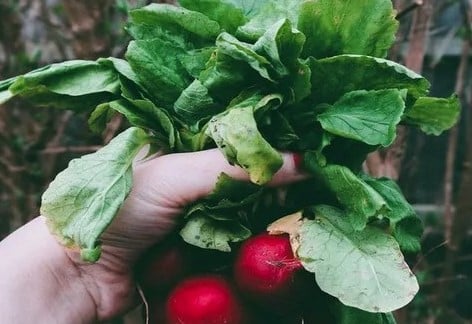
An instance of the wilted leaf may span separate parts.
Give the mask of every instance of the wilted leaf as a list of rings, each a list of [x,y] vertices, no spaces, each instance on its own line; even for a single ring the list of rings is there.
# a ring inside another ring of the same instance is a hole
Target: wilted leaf
[[[282,160],[281,156],[262,136],[258,130],[256,122],[254,118],[254,110],[257,106],[249,106],[233,108],[223,113],[212,118],[209,123],[207,133],[215,142],[225,155],[230,162],[235,163],[247,171],[252,182],[259,184],[267,183],[282,165]]]
[[[222,251],[227,252],[231,251],[230,243],[243,241],[249,237],[251,233],[248,229],[236,221],[226,221],[216,220],[206,216],[193,216],[186,222],[185,226],[181,229],[180,234],[184,240],[188,243],[202,248],[219,250]]]
[[[96,261],[100,255],[99,237],[111,222],[131,189],[132,179],[132,161],[141,148],[150,141],[149,136],[142,130],[138,128],[130,128],[115,138],[106,146],[96,152],[71,161],[67,169],[58,174],[42,197],[41,214],[45,216],[52,232],[67,245],[72,245],[80,248],[82,258],[88,261]]]
[[[300,247],[298,251],[298,255],[304,267],[308,270],[316,274],[316,282],[322,290],[338,298],[345,305],[371,312],[388,312],[401,308],[411,301],[419,289],[416,278],[407,265],[394,238],[379,229],[372,227],[367,227],[362,231],[356,231],[350,224],[345,214],[333,207],[325,206],[319,206],[314,209],[315,220],[305,221],[300,232]]]

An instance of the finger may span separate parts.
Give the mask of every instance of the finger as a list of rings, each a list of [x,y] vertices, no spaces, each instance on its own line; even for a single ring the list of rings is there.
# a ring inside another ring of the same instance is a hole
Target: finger
[[[159,194],[164,194],[169,203],[174,202],[180,206],[184,206],[191,202],[207,196],[214,188],[219,175],[223,172],[236,179],[240,180],[249,181],[249,176],[242,168],[230,165],[221,152],[217,149],[196,152],[173,154],[162,156],[144,163],[138,166],[135,173],[135,178],[139,181],[143,181],[148,182],[148,187],[153,187],[152,183],[159,184],[159,188],[153,190],[162,190]],[[283,160],[283,164],[281,168],[274,176],[268,185],[273,186],[278,186],[295,182],[308,178],[307,174],[300,171],[298,165],[299,158],[292,153],[282,153]]]

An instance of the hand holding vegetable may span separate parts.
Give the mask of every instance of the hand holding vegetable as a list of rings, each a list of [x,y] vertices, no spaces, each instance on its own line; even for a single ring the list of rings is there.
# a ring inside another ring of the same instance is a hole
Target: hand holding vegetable
[[[165,155],[139,163],[134,168],[133,179],[134,185],[121,210],[102,238],[102,255],[97,263],[92,264],[81,261],[77,251],[61,247],[47,231],[42,217],[36,219],[11,235],[0,244],[0,267],[3,273],[0,282],[2,289],[2,295],[9,298],[0,298],[0,323],[90,323],[111,318],[126,311],[137,302],[136,286],[133,280],[133,266],[143,252],[172,231],[184,207],[198,199],[207,196],[214,188],[221,171],[236,179],[248,180],[247,174],[241,168],[229,165],[222,154],[217,149],[198,152]],[[293,155],[283,154],[284,164],[269,185],[282,185],[302,179],[306,176],[297,171]],[[28,309],[24,310],[24,305],[28,305]]]
[[[236,179],[249,181],[248,175],[241,168],[230,165],[218,150],[214,149],[199,152],[174,154],[166,155],[140,163],[135,168],[133,180],[134,186],[117,217],[102,238],[103,247],[108,246],[117,256],[124,265],[133,264],[142,252],[158,241],[163,239],[174,227],[185,207],[194,202],[209,195],[214,189],[219,176],[222,172]],[[293,154],[283,154],[284,164],[269,184],[274,185],[286,184],[307,177],[296,170]]]
[[[395,141],[397,126],[413,127],[436,136],[453,126],[459,118],[460,104],[458,97],[438,98],[428,96],[430,84],[424,77],[402,65],[385,58],[394,41],[398,23],[390,0],[345,1],[341,0],[179,0],[179,6],[155,4],[131,11],[127,29],[133,39],[129,44],[124,59],[110,57],[91,61],[76,60],[55,64],[0,82],[0,104],[15,97],[32,100],[38,105],[90,112],[89,127],[100,133],[114,114],[122,114],[131,126],[99,151],[72,161],[67,169],[59,174],[42,197],[41,213],[46,217],[50,230],[67,246],[80,250],[81,258],[98,265],[81,264],[80,271],[110,267],[99,278],[116,279],[116,268],[124,276],[118,285],[129,284],[116,293],[130,292],[128,267],[138,255],[172,228],[179,213],[179,234],[185,242],[201,248],[230,252],[232,243],[242,242],[265,230],[268,224],[285,215],[300,212],[300,227],[288,230],[295,256],[323,292],[332,296],[330,305],[336,309],[336,324],[355,323],[385,324],[395,322],[390,312],[409,304],[419,289],[416,278],[406,263],[401,252],[419,252],[423,224],[395,182],[387,178],[375,178],[363,172],[362,165],[369,153],[389,146]],[[287,172],[287,159],[279,151],[301,152],[307,172],[312,174],[312,180],[287,188],[284,207],[277,204],[276,193],[262,185],[271,181],[294,180]],[[133,180],[132,161],[146,143],[156,150],[172,153],[206,151],[189,155],[169,155],[138,165]],[[115,304],[112,311],[101,301],[101,317],[116,313],[128,304]],[[218,148],[228,162],[242,169],[231,168],[213,148]],[[124,206],[133,181],[138,182]],[[252,183],[237,181],[248,178]]]

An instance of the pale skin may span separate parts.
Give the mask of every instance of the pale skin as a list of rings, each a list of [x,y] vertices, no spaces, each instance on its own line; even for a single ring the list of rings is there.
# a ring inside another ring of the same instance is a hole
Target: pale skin
[[[133,266],[145,250],[162,240],[174,227],[184,207],[190,203],[209,194],[213,189],[219,174],[224,172],[237,179],[248,180],[246,173],[238,167],[229,165],[218,150],[209,150],[200,152],[165,155],[136,164],[134,168],[133,188],[116,218],[102,237],[103,251],[99,262],[93,264],[82,262],[76,250],[65,248],[50,233],[45,223],[45,218],[40,216],[13,233],[0,243],[0,323],[43,323],[54,324],[97,323],[123,314],[139,302],[139,298],[133,276]],[[296,159],[293,154],[283,153],[284,163],[269,185],[278,186],[291,183],[305,178],[303,173],[297,170]]]

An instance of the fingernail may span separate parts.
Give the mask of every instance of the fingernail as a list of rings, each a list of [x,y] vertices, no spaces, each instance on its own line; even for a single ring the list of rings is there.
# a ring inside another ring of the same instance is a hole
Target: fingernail
[[[292,156],[294,163],[296,169],[298,170],[302,170],[303,168],[303,154],[301,153],[293,153]]]

